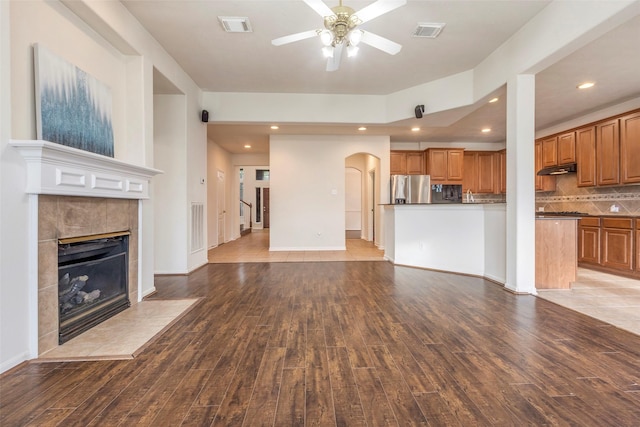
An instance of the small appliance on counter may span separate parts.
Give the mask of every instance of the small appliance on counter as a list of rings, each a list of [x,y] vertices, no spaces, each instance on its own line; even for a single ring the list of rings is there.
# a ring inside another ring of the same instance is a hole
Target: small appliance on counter
[[[462,185],[433,184],[431,187],[431,203],[437,204],[452,203],[462,203]]]
[[[431,203],[431,188],[429,175],[391,175],[390,184],[390,204],[418,204]]]

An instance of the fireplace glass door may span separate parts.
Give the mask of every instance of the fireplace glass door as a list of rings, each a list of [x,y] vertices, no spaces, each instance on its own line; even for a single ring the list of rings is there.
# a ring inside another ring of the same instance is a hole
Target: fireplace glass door
[[[75,239],[61,240],[58,249],[58,261],[59,283],[58,287],[59,307],[59,344],[63,343],[98,324],[130,306],[128,295],[128,233],[97,236],[89,236],[84,240]]]

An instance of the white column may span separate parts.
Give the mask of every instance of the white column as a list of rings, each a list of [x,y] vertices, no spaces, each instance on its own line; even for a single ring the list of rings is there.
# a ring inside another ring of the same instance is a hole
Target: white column
[[[514,292],[535,294],[535,161],[534,157],[535,123],[535,75],[517,75],[507,80],[507,212],[506,229],[507,241],[507,277],[506,288]]]

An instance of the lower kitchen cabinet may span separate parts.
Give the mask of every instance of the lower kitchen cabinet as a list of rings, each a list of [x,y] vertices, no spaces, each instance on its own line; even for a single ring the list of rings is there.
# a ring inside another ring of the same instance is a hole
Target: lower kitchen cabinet
[[[633,270],[633,251],[634,247],[633,242],[634,240],[633,219],[627,218],[602,218],[602,233],[601,237],[602,241],[601,247],[602,251],[602,266],[629,271]]]
[[[635,270],[640,276],[640,248],[638,247],[640,240],[640,221],[636,220],[636,228],[635,235],[636,249]]]
[[[590,217],[582,217],[579,222],[578,247],[578,262],[583,263],[587,263],[596,265],[600,264],[600,218]]]
[[[591,268],[635,278],[640,277],[640,219],[628,217],[596,217],[590,216],[581,218],[579,222],[578,239],[578,262],[580,266]]]

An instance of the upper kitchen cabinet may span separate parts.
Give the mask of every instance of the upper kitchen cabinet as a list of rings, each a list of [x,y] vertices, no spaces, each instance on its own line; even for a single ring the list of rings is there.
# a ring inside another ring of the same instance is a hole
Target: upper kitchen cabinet
[[[541,154],[542,162],[541,167],[544,168],[558,165],[557,148],[557,144],[558,138],[555,136],[546,138],[541,141],[542,152]]]
[[[580,129],[575,132],[576,138],[577,181],[577,187],[596,186],[596,134],[594,125]]]
[[[536,173],[543,168],[543,141],[538,139],[535,143],[535,170],[536,174],[535,179],[535,191],[555,191],[556,187],[556,180],[555,176],[540,176]]]
[[[596,179],[597,185],[616,185],[620,184],[620,151],[619,128],[619,123],[618,119],[614,119],[596,124]]]
[[[407,168],[407,174],[412,175],[420,175],[424,174],[424,154],[421,150],[417,152],[407,152],[407,158],[406,162]]]
[[[407,174],[412,175],[419,175],[424,174],[424,155],[422,151],[390,151],[390,175],[403,175]]]
[[[568,132],[563,134],[562,134],[557,137],[557,165],[563,165],[577,162],[576,161],[576,132]]]
[[[640,111],[620,117],[620,151],[621,173],[621,180],[623,184],[634,183],[640,183]]]
[[[432,183],[443,184],[462,184],[463,179],[464,161],[464,149],[444,149],[436,148],[426,150],[426,173],[430,175]]]
[[[506,165],[507,161],[506,156],[506,148],[497,152],[496,155],[497,168],[496,169],[496,185],[497,193],[502,194],[506,194],[507,190],[506,169]]]
[[[469,190],[474,193],[496,193],[496,153],[492,151],[465,151],[463,155],[464,157],[464,168],[463,191]]]
[[[390,175],[406,175],[406,152],[394,151],[390,151]]]

